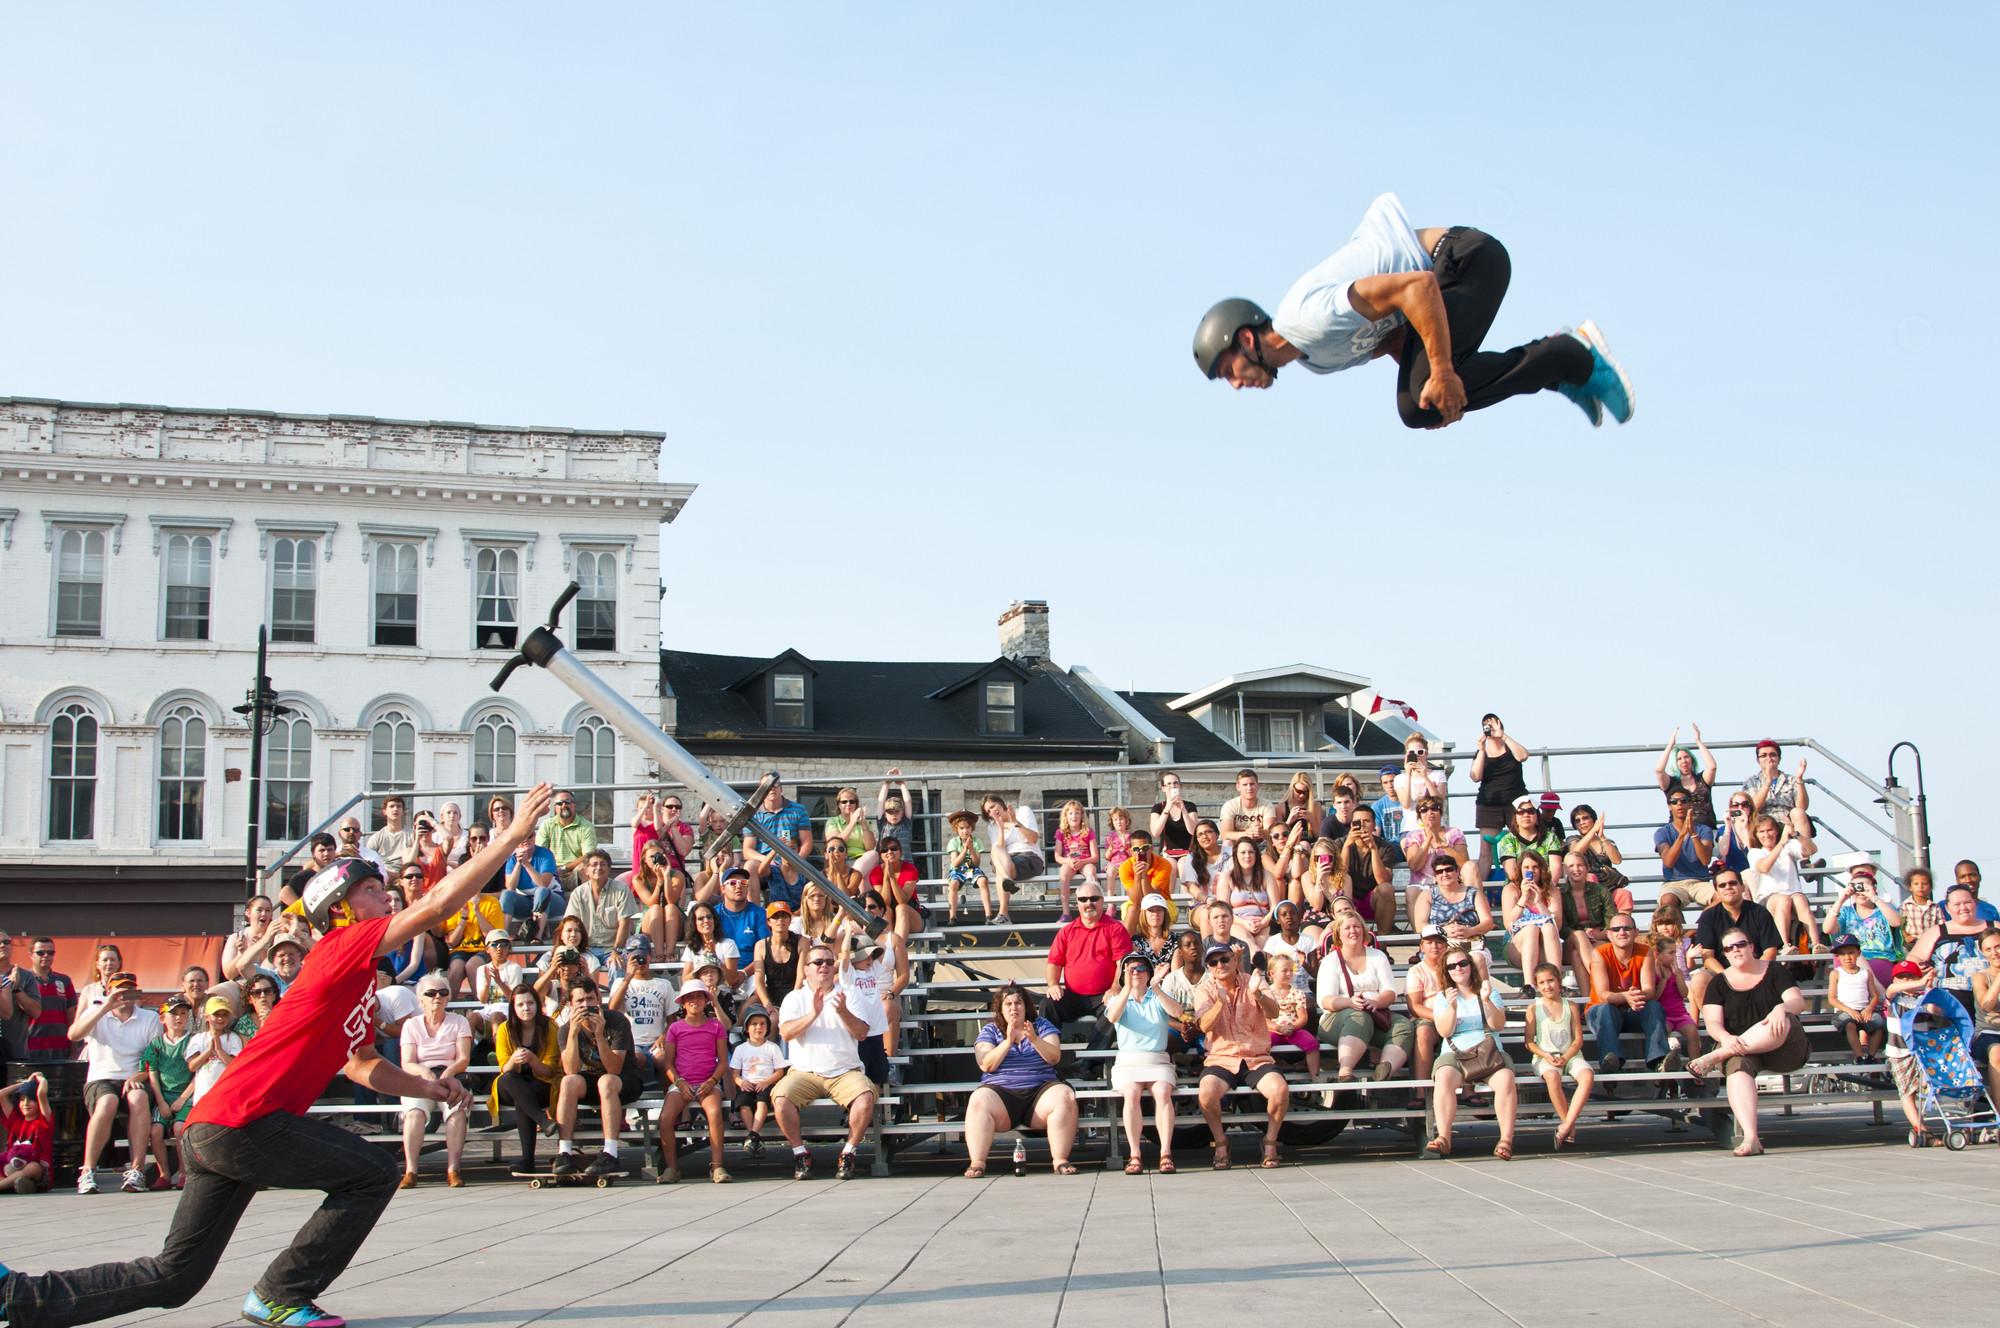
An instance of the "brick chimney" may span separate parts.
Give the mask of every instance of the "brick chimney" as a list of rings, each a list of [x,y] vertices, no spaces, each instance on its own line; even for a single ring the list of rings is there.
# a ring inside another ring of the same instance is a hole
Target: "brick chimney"
[[[1004,656],[1022,664],[1033,664],[1050,658],[1049,605],[1043,600],[1018,600],[1011,603],[998,619],[1001,651]]]

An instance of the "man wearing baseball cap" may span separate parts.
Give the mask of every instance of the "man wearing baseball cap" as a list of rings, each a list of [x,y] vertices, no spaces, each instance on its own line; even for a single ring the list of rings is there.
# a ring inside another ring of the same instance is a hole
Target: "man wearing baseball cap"
[[[308,918],[323,927],[333,904],[345,901],[355,920],[318,944],[286,996],[191,1114],[185,1142],[186,1185],[159,1257],[35,1275],[0,1270],[0,1301],[7,1325],[71,1325],[187,1302],[203,1288],[256,1191],[267,1186],[325,1191],[326,1200],[267,1269],[241,1306],[244,1319],[281,1328],[343,1328],[346,1321],[319,1308],[313,1300],[346,1268],[396,1191],[401,1169],[388,1152],[306,1112],[337,1072],[373,1091],[464,1105],[470,1094],[456,1079],[421,1079],[381,1059],[375,1048],[375,961],[439,926],[480,889],[547,811],[552,790],[545,783],[527,793],[509,830],[438,883],[422,900],[392,916],[381,872],[359,858],[338,859],[307,886],[303,899]]]

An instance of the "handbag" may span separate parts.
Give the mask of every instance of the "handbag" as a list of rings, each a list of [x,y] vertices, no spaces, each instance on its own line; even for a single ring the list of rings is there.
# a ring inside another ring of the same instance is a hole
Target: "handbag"
[[[1471,1049],[1456,1052],[1459,1067],[1466,1084],[1480,1084],[1504,1068],[1510,1068],[1511,1063],[1490,1032]]]

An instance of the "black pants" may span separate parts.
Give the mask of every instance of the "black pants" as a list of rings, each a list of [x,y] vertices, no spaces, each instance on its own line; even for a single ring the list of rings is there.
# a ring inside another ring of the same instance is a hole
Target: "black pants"
[[[1091,1027],[1086,1039],[1086,1049],[1099,1050],[1110,1045],[1114,1031],[1103,1018],[1104,994],[1085,995],[1066,988],[1060,998],[1045,1002],[1041,1014],[1061,1029],[1063,1025],[1074,1022],[1091,1021]]]
[[[346,1130],[318,1120],[277,1113],[238,1128],[198,1122],[185,1135],[185,1186],[160,1256],[35,1275],[12,1273],[0,1285],[8,1324],[30,1328],[66,1328],[147,1308],[183,1306],[204,1287],[256,1191],[268,1187],[325,1191],[326,1198],[254,1286],[258,1295],[271,1304],[300,1305],[313,1301],[344,1271],[395,1194],[401,1167],[389,1150],[366,1142]]]
[[[514,1110],[520,1154],[520,1170],[534,1171],[538,1128],[547,1117],[551,1094],[550,1085],[530,1074],[509,1070],[497,1076],[496,1085],[500,1099],[511,1104]]]
[[[1455,227],[1447,231],[1435,252],[1434,263],[1451,339],[1453,364],[1465,387],[1468,410],[1479,410],[1515,395],[1546,390],[1559,383],[1582,384],[1594,366],[1591,352],[1575,337],[1560,333],[1500,353],[1479,350],[1507,292],[1511,274],[1511,259],[1499,241],[1475,228]],[[1397,380],[1397,403],[1401,420],[1411,428],[1430,428],[1442,422],[1438,411],[1418,406],[1419,397],[1430,378],[1430,360],[1422,341],[1411,328],[1408,333]]]

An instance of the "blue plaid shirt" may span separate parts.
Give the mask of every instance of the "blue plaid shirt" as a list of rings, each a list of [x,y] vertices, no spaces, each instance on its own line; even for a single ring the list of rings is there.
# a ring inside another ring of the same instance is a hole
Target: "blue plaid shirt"
[[[787,800],[777,812],[758,811],[752,818],[755,825],[781,839],[790,847],[796,850],[801,841],[801,834],[811,829],[811,818],[799,803]],[[773,850],[761,837],[755,841],[755,850],[760,853],[768,854]]]

